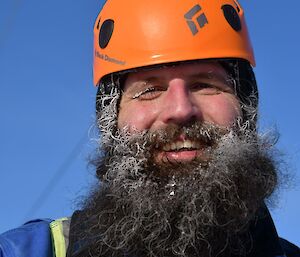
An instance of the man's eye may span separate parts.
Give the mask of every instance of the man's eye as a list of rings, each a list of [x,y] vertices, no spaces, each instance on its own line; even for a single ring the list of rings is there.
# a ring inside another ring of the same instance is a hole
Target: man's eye
[[[213,95],[220,94],[223,90],[221,89],[217,86],[205,83],[195,83],[190,86],[190,90],[195,92],[199,92],[200,94],[207,95]]]
[[[162,90],[162,89],[154,87],[149,87],[135,94],[132,98],[133,99],[137,99],[137,98],[141,100],[151,100],[157,97],[161,94]]]

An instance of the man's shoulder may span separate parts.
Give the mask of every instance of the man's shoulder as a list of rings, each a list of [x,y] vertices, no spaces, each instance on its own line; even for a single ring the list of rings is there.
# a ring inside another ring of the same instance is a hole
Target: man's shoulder
[[[280,243],[280,244],[284,251],[287,257],[300,257],[300,248],[292,243],[282,238],[279,239]]]
[[[48,219],[38,219],[30,221],[19,227],[8,231],[0,235],[0,257],[29,257],[48,257],[52,256],[52,248],[50,228],[49,225],[52,220]]]

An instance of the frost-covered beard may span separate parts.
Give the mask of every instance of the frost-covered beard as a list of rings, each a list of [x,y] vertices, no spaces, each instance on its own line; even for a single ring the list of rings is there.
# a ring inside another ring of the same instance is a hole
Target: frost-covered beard
[[[249,130],[247,125],[243,126],[238,123],[231,129],[225,129],[213,125],[194,122],[183,127],[172,126],[164,130],[152,132],[146,131],[129,134],[125,129],[121,131],[116,129],[116,112],[110,107],[117,104],[117,98],[112,98],[110,106],[103,107],[99,122],[102,138],[101,145],[105,154],[96,159],[97,172],[102,187],[96,187],[86,202],[78,222],[86,228],[80,232],[82,238],[94,238],[82,256],[117,256],[216,256],[223,252],[243,249],[244,239],[248,236],[246,232],[250,221],[254,219],[265,198],[271,195],[277,184],[277,178],[272,147],[273,143],[267,138],[258,137],[256,132]],[[166,162],[158,164],[154,161],[155,152],[163,143],[173,141],[179,133],[207,144],[207,158],[196,160],[188,164]]]

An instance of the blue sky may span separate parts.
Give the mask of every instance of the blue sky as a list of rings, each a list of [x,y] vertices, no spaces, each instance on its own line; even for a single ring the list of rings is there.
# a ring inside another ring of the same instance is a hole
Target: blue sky
[[[93,170],[87,164],[88,155],[95,149],[91,139],[93,134],[95,89],[92,84],[92,51],[93,37],[92,30],[94,21],[104,1],[88,0],[62,0],[41,1],[3,0],[0,5],[0,111],[1,115],[0,138],[0,201],[1,205],[0,220],[0,232],[18,226],[28,219],[43,217],[55,218],[70,215],[76,207],[76,200],[86,192],[93,181]],[[281,135],[278,146],[282,151],[288,167],[295,176],[294,186],[289,191],[281,192],[277,208],[272,209],[272,214],[280,235],[300,245],[299,229],[300,225],[299,182],[300,169],[299,114],[299,83],[300,35],[298,25],[300,2],[295,0],[284,3],[277,1],[240,0],[241,4],[244,8],[256,56],[257,66],[255,70],[260,91],[260,123],[262,128],[277,128]]]

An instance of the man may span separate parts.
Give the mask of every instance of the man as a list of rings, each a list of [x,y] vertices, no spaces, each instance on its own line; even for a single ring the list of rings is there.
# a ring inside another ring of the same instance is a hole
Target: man
[[[98,86],[97,101],[97,116],[101,139],[93,161],[96,168],[98,181],[91,193],[83,203],[81,210],[75,212],[72,217],[51,222],[49,227],[49,221],[33,221],[16,230],[8,232],[0,237],[0,256],[147,256],[300,256],[299,248],[278,237],[272,221],[264,202],[271,196],[278,184],[278,157],[274,148],[276,138],[259,136],[256,129],[258,94],[252,67],[255,63],[242,8],[236,0],[185,1],[163,0],[142,1],[134,0],[126,1],[108,0],[96,20],[94,31],[94,83]]]

